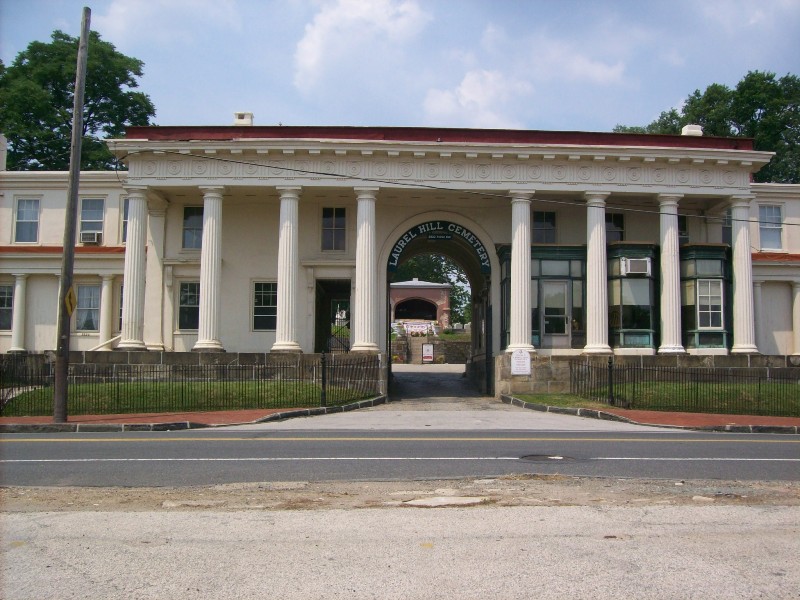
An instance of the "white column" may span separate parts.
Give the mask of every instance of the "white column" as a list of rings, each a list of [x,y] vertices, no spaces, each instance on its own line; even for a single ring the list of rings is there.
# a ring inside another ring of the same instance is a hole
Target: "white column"
[[[357,228],[355,282],[355,293],[352,322],[353,334],[353,345],[351,350],[355,352],[378,352],[377,324],[378,318],[376,247],[375,228],[376,204],[376,194],[379,188],[360,187],[354,188],[357,196]]]
[[[128,199],[128,220],[123,280],[123,295],[121,340],[117,347],[118,350],[146,350],[143,340],[144,316],[145,274],[147,215],[146,187],[127,187]]]
[[[112,338],[113,324],[113,287],[114,275],[102,275],[102,281],[100,303],[99,326],[99,334],[98,345],[107,342]],[[109,344],[98,349],[101,350],[110,350]]]
[[[759,349],[762,354],[765,347],[762,337],[763,333],[763,326],[761,322],[762,314],[762,289],[763,281],[759,280],[753,282],[754,304],[754,317],[755,339],[756,345]]]
[[[164,341],[164,249],[166,208],[167,204],[164,199],[151,195],[148,201],[148,248],[146,260],[146,277],[147,285],[145,297],[145,312],[148,316],[144,330],[144,340],[149,350],[161,351],[165,350]]]
[[[525,350],[535,353],[535,349],[531,343],[531,222],[530,200],[534,193],[526,192],[510,191],[512,211],[512,226],[511,273],[510,290],[511,296],[509,322],[509,344],[506,351]]]
[[[796,281],[792,283],[793,299],[793,355],[800,355],[800,282]]]
[[[608,299],[605,207],[605,201],[609,194],[608,192],[587,192],[585,196],[587,201],[587,273],[586,278],[587,294],[586,311],[587,343],[584,349],[584,354],[608,354],[612,352],[608,342]]]
[[[14,274],[15,282],[12,303],[12,319],[11,346],[8,352],[26,352],[25,343],[26,301],[26,290],[27,274]]]
[[[201,187],[203,194],[203,227],[201,251],[198,338],[192,349],[194,351],[224,351],[219,338],[220,302],[222,259],[222,215],[223,187],[216,186],[212,187]]]
[[[281,199],[280,208],[277,297],[276,332],[276,340],[271,349],[272,352],[303,352],[297,340],[296,317],[298,275],[299,267],[298,244],[298,220],[300,187],[278,187]]]
[[[740,196],[732,198],[733,283],[733,345],[731,353],[757,353],[758,349],[755,343],[753,295],[752,270],[752,262],[750,242],[749,204],[753,196]]]
[[[678,203],[682,195],[660,195],[658,199],[660,206],[660,247],[661,291],[660,300],[661,344],[658,351],[661,354],[679,354],[686,353],[681,341],[680,259],[679,252]]]

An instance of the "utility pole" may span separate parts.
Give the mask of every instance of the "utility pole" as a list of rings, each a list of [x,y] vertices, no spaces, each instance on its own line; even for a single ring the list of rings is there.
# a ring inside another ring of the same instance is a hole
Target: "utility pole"
[[[82,142],[83,128],[83,110],[91,10],[87,7],[83,7],[81,33],[78,51],[73,113],[70,159],[69,184],[63,244],[61,279],[59,290],[57,326],[57,340],[54,389],[54,423],[65,423],[67,419],[67,381],[69,362],[71,316],[77,304],[73,283],[74,261]]]

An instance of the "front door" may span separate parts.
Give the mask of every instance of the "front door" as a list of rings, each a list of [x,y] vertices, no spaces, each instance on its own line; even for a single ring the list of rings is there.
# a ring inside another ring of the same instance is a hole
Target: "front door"
[[[571,321],[568,298],[568,281],[552,281],[544,280],[541,285],[542,293],[541,305],[543,309],[541,313],[542,317],[541,330],[543,334],[542,348],[570,348]]]

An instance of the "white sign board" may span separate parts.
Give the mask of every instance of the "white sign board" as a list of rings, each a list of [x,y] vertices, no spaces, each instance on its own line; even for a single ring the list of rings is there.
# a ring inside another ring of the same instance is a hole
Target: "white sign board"
[[[432,363],[434,359],[434,345],[429,343],[424,343],[426,344],[422,344],[422,357],[423,363]]]
[[[525,350],[519,349],[513,352],[511,356],[511,375],[531,375],[531,361],[529,352]]]

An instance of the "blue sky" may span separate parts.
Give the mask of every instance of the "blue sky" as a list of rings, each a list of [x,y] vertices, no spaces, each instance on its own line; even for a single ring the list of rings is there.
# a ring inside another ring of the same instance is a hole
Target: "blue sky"
[[[92,8],[92,28],[124,53],[145,61],[139,88],[150,96],[157,108],[156,123],[160,125],[231,125],[234,111],[253,111],[256,124],[485,127],[561,130],[609,131],[617,124],[647,124],[668,108],[678,106],[687,95],[714,82],[734,86],[750,69],[800,75],[800,0],[113,0],[0,0],[0,57],[7,64],[33,40],[47,41],[55,28],[78,36],[83,5]]]

